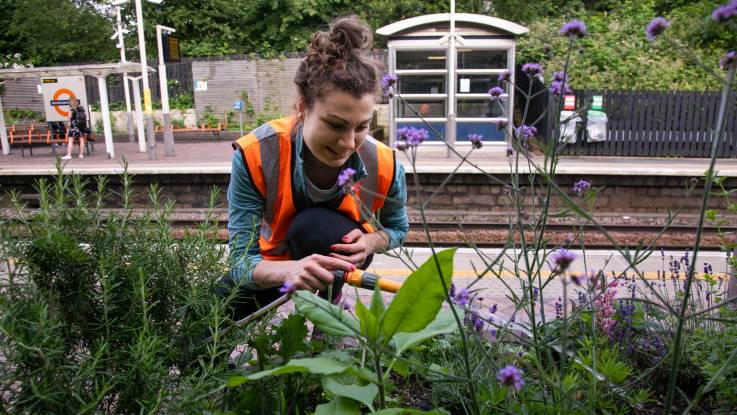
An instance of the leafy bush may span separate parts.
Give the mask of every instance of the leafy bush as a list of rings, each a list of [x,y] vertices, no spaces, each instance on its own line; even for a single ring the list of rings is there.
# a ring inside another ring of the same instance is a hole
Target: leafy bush
[[[215,282],[227,268],[225,252],[212,240],[217,223],[209,219],[199,230],[186,233],[179,241],[173,238],[171,215],[174,205],[162,199],[160,187],[152,186],[149,194],[153,209],[137,218],[131,208],[131,176],[124,172],[121,178],[122,186],[118,193],[106,188],[111,184],[101,177],[92,182],[63,174],[59,164],[59,172],[53,183],[41,178],[36,186],[41,199],[39,213],[30,215],[18,205],[18,221],[2,223],[0,251],[6,266],[0,292],[0,348],[3,358],[0,362],[0,392],[5,410],[11,413],[119,413],[160,412],[199,413],[218,401],[211,394],[219,388],[225,368],[222,362],[235,344],[232,338],[221,336],[205,348],[202,343],[207,327],[225,327],[224,302],[212,295]],[[118,211],[106,210],[107,200],[119,200],[124,208]],[[218,195],[214,192],[211,198],[213,208]]]

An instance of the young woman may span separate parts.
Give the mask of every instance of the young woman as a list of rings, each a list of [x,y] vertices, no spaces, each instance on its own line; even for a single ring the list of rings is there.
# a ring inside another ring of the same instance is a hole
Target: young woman
[[[300,65],[295,78],[298,94],[295,115],[266,123],[235,142],[230,186],[228,190],[229,216],[229,232],[232,266],[231,274],[222,280],[219,294],[224,295],[235,285],[239,286],[239,299],[234,307],[234,318],[241,318],[279,297],[283,291],[296,289],[319,290],[325,295],[327,286],[333,284],[333,301],[337,301],[343,283],[334,278],[333,271],[368,267],[374,253],[393,249],[402,243],[409,227],[405,209],[406,189],[404,169],[392,150],[368,135],[369,126],[380,91],[381,64],[367,55],[373,41],[371,30],[354,16],[335,20],[327,31],[313,34],[306,56]],[[351,190],[352,182],[360,184]]]
[[[70,99],[70,125],[68,130],[67,155],[61,158],[64,160],[68,160],[72,158],[72,153],[74,138],[79,138],[79,157],[80,159],[84,158],[85,134],[87,129],[86,122],[86,115],[84,115],[84,108],[80,106],[78,100],[74,99]]]

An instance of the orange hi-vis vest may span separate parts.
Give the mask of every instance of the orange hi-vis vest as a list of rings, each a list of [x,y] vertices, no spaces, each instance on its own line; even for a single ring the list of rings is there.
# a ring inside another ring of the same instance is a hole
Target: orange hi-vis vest
[[[295,117],[287,117],[268,122],[233,143],[233,148],[240,151],[252,182],[265,201],[263,214],[260,226],[259,246],[261,255],[268,260],[290,260],[286,239],[288,227],[297,213],[293,199],[292,188],[292,178],[293,136],[296,132]],[[360,182],[361,188],[355,191],[358,199],[348,192],[344,195],[336,210],[344,214],[358,223],[368,232],[376,231],[368,220],[369,209],[372,217],[382,207],[395,177],[395,155],[392,149],[368,136],[357,151],[366,168],[367,176]]]

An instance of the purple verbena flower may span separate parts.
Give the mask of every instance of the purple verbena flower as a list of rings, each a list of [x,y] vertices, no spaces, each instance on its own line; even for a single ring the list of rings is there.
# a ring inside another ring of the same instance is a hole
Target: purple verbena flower
[[[499,371],[496,378],[503,385],[511,388],[512,387],[518,391],[523,387],[525,383],[522,377],[523,372],[519,369],[512,365],[508,365]]]
[[[561,319],[563,315],[562,314],[562,309],[563,307],[561,302],[561,298],[559,297],[555,303],[555,307],[556,319]]]
[[[449,289],[449,295],[451,298],[455,297],[456,293],[456,288],[454,284],[452,282]]]
[[[575,37],[581,38],[587,35],[587,28],[584,23],[577,19],[573,19],[563,25],[559,32],[562,36]]]
[[[506,156],[509,157],[513,156],[514,154],[514,150],[512,146],[510,145],[508,145],[506,149]]]
[[[342,187],[352,183],[353,178],[356,172],[355,170],[349,167],[345,169],[339,174],[337,181],[338,186]]]
[[[291,282],[287,281],[280,287],[279,292],[282,294],[293,294],[297,289],[295,285]]]
[[[525,73],[531,78],[533,78],[537,77],[541,75],[543,71],[542,65],[538,63],[527,63],[523,65],[522,70]]]
[[[387,74],[382,78],[381,83],[382,90],[384,96],[388,97],[392,97],[393,93],[393,87],[395,83],[396,83],[398,79],[396,75],[391,74]]]
[[[590,187],[591,183],[585,180],[577,180],[572,187],[572,190],[579,196],[583,195]]]
[[[408,126],[409,127],[403,127],[397,130],[398,141],[405,141],[407,146],[416,147],[429,138],[429,132],[425,129]]]
[[[468,134],[468,139],[471,143],[473,148],[475,149],[479,149],[481,148],[483,144],[482,139],[483,141],[483,135],[479,134]]]
[[[731,51],[726,53],[724,57],[720,59],[720,67],[725,70],[728,70],[728,68],[736,63],[737,63],[737,51]]]
[[[572,252],[567,250],[564,248],[560,248],[559,250],[552,254],[551,258],[555,265],[555,269],[561,271],[565,271],[569,267],[570,263],[576,259],[576,255]]]
[[[468,304],[469,303],[470,295],[467,289],[464,287],[459,290],[457,294],[453,297],[453,302],[457,304],[457,305],[464,306]]]
[[[662,17],[658,16],[653,19],[648,25],[646,29],[646,36],[647,40],[651,42],[655,41],[656,37],[663,33],[670,25],[670,21]]]
[[[491,102],[500,102],[502,99],[501,95],[505,93],[504,89],[497,86],[491,88],[488,92],[491,97]]]
[[[499,74],[498,77],[498,82],[502,84],[510,81],[512,73],[508,70],[505,70],[505,71]]]
[[[553,73],[553,81],[561,81],[568,80],[568,78],[567,74],[563,71],[557,71]]]
[[[719,23],[725,23],[733,17],[737,16],[737,0],[733,0],[727,4],[721,5],[714,9],[712,13],[712,19]]]
[[[520,141],[524,142],[535,136],[537,133],[536,127],[532,126],[525,125],[521,125],[521,126],[516,128],[516,136]]]
[[[489,309],[489,313],[491,314],[495,314],[497,310],[498,306],[497,303],[494,303]]]
[[[563,81],[556,81],[554,80],[551,84],[549,91],[551,94],[556,95],[572,94],[573,91],[568,83]]]

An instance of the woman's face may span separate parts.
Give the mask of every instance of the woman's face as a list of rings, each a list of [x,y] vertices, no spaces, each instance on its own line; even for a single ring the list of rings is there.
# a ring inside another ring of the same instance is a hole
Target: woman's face
[[[359,99],[349,94],[339,91],[331,91],[321,99],[316,99],[311,109],[305,108],[301,100],[298,104],[298,109],[304,113],[303,135],[305,144],[313,155],[322,163],[330,167],[340,168],[348,159],[363,143],[367,137],[376,99],[373,94],[367,94]]]

